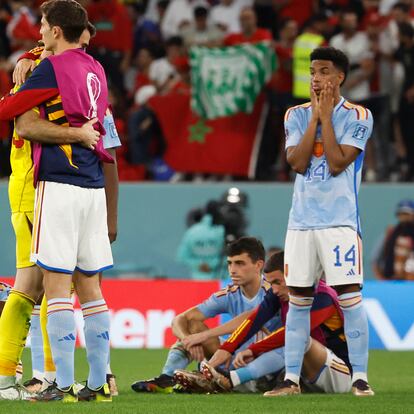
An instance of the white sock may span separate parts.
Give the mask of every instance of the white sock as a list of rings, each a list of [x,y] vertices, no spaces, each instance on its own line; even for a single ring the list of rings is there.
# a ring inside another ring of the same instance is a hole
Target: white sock
[[[365,372],[354,372],[352,376],[352,383],[360,379],[366,382],[368,382],[367,379],[367,373]]]
[[[232,382],[233,386],[234,387],[235,387],[241,384],[240,378],[235,370],[231,370],[233,371],[230,371],[230,378]]]
[[[107,375],[111,375],[112,374],[112,370],[111,369],[110,363],[107,364],[106,373]]]

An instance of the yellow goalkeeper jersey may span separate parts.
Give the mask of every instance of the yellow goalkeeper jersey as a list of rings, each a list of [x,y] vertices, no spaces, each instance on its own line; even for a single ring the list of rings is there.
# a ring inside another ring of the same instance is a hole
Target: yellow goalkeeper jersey
[[[31,142],[19,137],[14,129],[13,133],[10,158],[11,168],[12,172],[10,177],[8,190],[9,196],[10,206],[12,213],[19,212],[30,212],[34,210],[34,199],[35,195],[34,182],[34,166],[32,156],[32,146]],[[16,86],[14,90],[15,92],[18,88]],[[37,65],[41,60],[37,60]]]

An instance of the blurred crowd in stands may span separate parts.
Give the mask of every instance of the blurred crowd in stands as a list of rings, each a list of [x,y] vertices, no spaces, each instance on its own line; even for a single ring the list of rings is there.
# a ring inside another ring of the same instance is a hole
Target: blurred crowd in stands
[[[155,95],[165,95],[173,91],[185,94],[191,94],[191,81],[188,51],[191,46],[217,47],[271,41],[278,60],[278,67],[266,87],[266,97],[270,109],[266,120],[256,166],[255,181],[289,181],[292,177],[285,160],[284,149],[283,115],[289,106],[306,101],[309,95],[308,66],[303,58],[316,46],[331,45],[341,49],[349,56],[350,72],[343,89],[343,95],[349,100],[366,106],[372,111],[375,121],[374,134],[367,147],[364,176],[365,181],[410,181],[414,174],[414,0],[368,0],[135,0],[80,0],[88,11],[90,21],[96,26],[97,34],[91,41],[88,51],[102,63],[108,76],[111,102],[123,145],[118,152],[120,180],[230,180],[237,177],[200,174],[182,174],[186,171],[172,171],[163,158],[166,148],[163,132],[154,113],[146,102]],[[6,94],[12,86],[10,75],[19,56],[36,45],[39,38],[39,0],[1,1],[0,6],[0,94]],[[1,124],[1,175],[7,175],[8,140],[10,125]]]

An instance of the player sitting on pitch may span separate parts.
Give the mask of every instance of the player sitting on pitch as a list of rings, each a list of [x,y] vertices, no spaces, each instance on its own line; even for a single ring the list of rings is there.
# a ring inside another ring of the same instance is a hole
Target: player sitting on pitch
[[[284,367],[284,350],[285,326],[279,329],[261,341],[250,345],[247,349],[240,351],[234,359],[232,369],[228,373],[216,367],[230,361],[234,352],[255,334],[258,328],[276,313],[281,311],[284,324],[288,308],[288,291],[283,273],[284,266],[283,251],[273,254],[267,263],[264,270],[266,279],[272,286],[261,304],[220,348],[209,362],[201,362],[201,369],[206,378],[216,385],[217,389],[223,391],[240,390],[240,385],[253,380],[257,380],[271,374],[278,374]],[[311,313],[311,339],[307,345],[302,373],[302,379],[306,389],[312,391],[331,393],[342,393],[351,391],[351,376],[350,372],[347,345],[344,338],[343,317],[338,305],[336,292],[320,280],[316,293]],[[179,382],[186,383],[187,372],[177,370],[176,377]],[[189,344],[196,344],[199,339],[194,335],[186,339]],[[273,391],[267,391],[264,396],[273,396]]]
[[[179,340],[170,349],[166,363],[160,376],[146,381],[138,381],[132,384],[132,389],[137,392],[156,392],[171,393],[175,384],[173,376],[175,370],[186,368],[192,360],[201,362],[205,357],[210,358],[220,346],[219,336],[231,333],[247,317],[246,311],[250,311],[260,304],[270,286],[263,278],[261,273],[263,268],[265,257],[265,251],[261,242],[253,237],[242,237],[227,246],[227,260],[229,273],[233,282],[230,286],[215,293],[202,303],[176,316],[173,321],[172,326],[173,332]],[[208,319],[228,312],[234,319],[213,329],[209,329],[204,322]],[[183,342],[189,335],[201,332],[208,333],[209,339],[193,345],[184,345]],[[200,387],[210,384],[200,372],[191,374],[193,383],[200,382]],[[265,326],[270,331],[274,330],[279,322],[279,317],[270,318]]]

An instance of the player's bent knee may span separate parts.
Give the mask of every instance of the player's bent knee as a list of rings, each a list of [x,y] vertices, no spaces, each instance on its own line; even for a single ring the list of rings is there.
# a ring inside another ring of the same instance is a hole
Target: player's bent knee
[[[194,334],[202,332],[208,329],[208,327],[202,322],[201,321],[189,320],[188,323],[188,329],[191,334]]]

